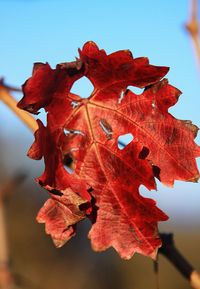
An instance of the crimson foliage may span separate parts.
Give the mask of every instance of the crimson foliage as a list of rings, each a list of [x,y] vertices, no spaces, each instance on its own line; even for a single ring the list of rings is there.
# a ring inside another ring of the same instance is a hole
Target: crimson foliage
[[[157,228],[158,221],[164,221],[168,218],[156,205],[152,199],[142,197],[139,193],[139,187],[143,185],[150,190],[156,189],[155,177],[168,186],[172,186],[175,180],[190,181],[197,181],[199,175],[195,158],[200,156],[200,148],[194,142],[198,128],[189,121],[176,120],[167,110],[176,103],[180,94],[179,90],[169,84],[167,79],[162,79],[168,71],[168,67],[161,67],[150,65],[147,58],[134,58],[129,50],[120,51],[107,55],[105,51],[99,49],[95,43],[88,41],[79,52],[79,58],[74,62],[59,64],[53,70],[48,63],[35,63],[32,77],[26,81],[23,87],[24,96],[18,104],[19,107],[37,115],[39,109],[44,108],[47,114],[47,124],[46,128],[38,119],[39,128],[35,134],[35,140],[28,153],[29,157],[36,159],[44,158],[45,166],[45,171],[37,180],[41,186],[48,190],[50,197],[39,212],[37,218],[38,222],[46,224],[46,232],[51,235],[56,246],[60,247],[75,234],[76,223],[87,217],[91,219],[92,225],[89,235],[94,250],[101,251],[113,246],[123,259],[130,259],[135,252],[148,256],[155,257],[157,250],[161,245]],[[74,83],[83,76],[87,77],[95,87],[92,93],[86,100],[70,92]],[[133,141],[122,149],[118,148],[118,136],[130,133],[135,137]],[[73,173],[66,169],[66,159],[72,158],[75,166]],[[133,86],[144,88],[143,94],[137,95],[126,87]]]

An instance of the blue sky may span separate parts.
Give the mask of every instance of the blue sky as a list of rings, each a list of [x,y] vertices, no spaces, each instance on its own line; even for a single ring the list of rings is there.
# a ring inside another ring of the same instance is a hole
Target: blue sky
[[[33,62],[48,62],[53,66],[60,62],[71,61],[78,55],[77,51],[87,40],[92,40],[109,53],[121,49],[130,49],[135,57],[148,56],[151,64],[169,66],[168,80],[183,92],[179,102],[171,111],[178,118],[191,120],[200,127],[199,109],[200,99],[199,93],[200,89],[199,73],[190,41],[188,36],[184,29],[184,25],[188,18],[189,6],[189,1],[184,0],[152,1],[145,0],[104,1],[87,1],[42,1],[38,0],[32,1],[0,1],[0,76],[4,76],[9,84],[20,86],[31,74]],[[200,197],[200,184],[185,184],[177,182],[174,189],[165,188],[159,185],[159,193],[152,193],[158,200],[159,206],[169,214],[181,219],[186,219],[200,215],[199,209]],[[26,151],[32,142],[32,137],[29,131],[0,103],[1,129],[1,138],[6,146],[8,156],[18,154],[26,165],[30,166],[32,161],[24,160]],[[85,95],[89,89],[87,83],[82,83],[81,89]],[[9,164],[16,168],[11,157]],[[20,142],[20,146],[16,145],[16,141]],[[184,216],[180,213],[184,211]]]

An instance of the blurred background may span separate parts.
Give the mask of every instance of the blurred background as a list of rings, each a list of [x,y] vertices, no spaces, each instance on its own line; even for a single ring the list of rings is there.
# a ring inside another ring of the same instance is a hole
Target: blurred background
[[[33,62],[48,62],[53,67],[58,63],[69,61],[73,61],[78,54],[77,49],[82,47],[86,41],[93,40],[108,53],[123,49],[130,49],[135,57],[146,56],[150,59],[151,64],[171,67],[167,77],[171,84],[180,89],[183,93],[177,105],[169,110],[178,119],[188,119],[200,127],[200,87],[198,67],[190,37],[186,31],[185,26],[190,14],[190,0],[167,1],[153,0],[94,1],[88,0],[82,1],[14,0],[0,1],[0,76],[4,77],[7,84],[20,87],[31,74]],[[48,195],[34,182],[34,178],[42,174],[44,162],[31,160],[26,157],[26,153],[33,141],[33,135],[25,125],[0,101],[0,181],[2,185],[18,173],[27,174],[25,179],[19,186],[13,186],[5,205],[11,270],[16,281],[16,288],[42,289],[105,289],[109,288],[122,289],[136,289],[156,288],[156,280],[153,271],[153,261],[137,254],[129,261],[121,260],[117,254],[111,249],[102,253],[95,253],[91,250],[87,235],[90,225],[87,221],[79,225],[77,236],[61,249],[56,249],[52,243],[50,237],[45,235],[44,226],[36,223],[35,216]],[[141,188],[141,194],[157,199],[158,206],[170,216],[169,221],[159,225],[160,231],[174,233],[177,246],[183,254],[196,268],[200,271],[200,184],[176,182],[174,188],[168,188],[158,184],[158,192],[147,192],[145,188]],[[180,289],[189,288],[189,283],[160,255],[160,263],[159,280],[161,289]],[[73,88],[75,92],[87,96],[91,91],[91,84],[83,79]],[[23,96],[19,93],[12,93],[18,100]]]

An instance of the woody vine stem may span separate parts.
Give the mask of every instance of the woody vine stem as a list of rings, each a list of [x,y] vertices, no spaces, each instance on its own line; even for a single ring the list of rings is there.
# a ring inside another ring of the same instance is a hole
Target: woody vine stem
[[[198,0],[191,0],[191,5],[189,19],[188,23],[185,25],[187,32],[188,32],[191,39],[196,56],[199,67],[200,69],[200,42],[199,31],[198,12]]]

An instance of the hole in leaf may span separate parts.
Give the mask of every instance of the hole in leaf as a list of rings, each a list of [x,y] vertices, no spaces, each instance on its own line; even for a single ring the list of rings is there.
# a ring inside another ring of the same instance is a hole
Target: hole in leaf
[[[89,79],[84,76],[85,77],[83,77],[75,82],[72,87],[71,90],[71,92],[75,94],[80,96],[82,98],[88,98],[92,93],[94,89],[94,88],[92,84]]]
[[[148,148],[144,146],[139,154],[139,158],[141,159],[145,159],[148,155],[149,153],[149,149]]]
[[[44,108],[41,108],[40,111],[40,119],[43,123],[44,126],[47,126],[47,116]]]
[[[91,186],[87,191],[89,192],[87,193],[90,193],[94,190]]]
[[[62,196],[63,194],[63,193],[56,189],[53,189],[49,191],[50,193],[55,195]]]
[[[119,136],[118,141],[118,148],[122,150],[123,149],[130,143],[131,143],[134,138],[132,134],[131,133],[127,133],[129,134],[126,134]]]
[[[82,131],[78,130],[70,130],[70,133],[76,134],[84,136],[85,135]]]
[[[82,203],[84,204],[79,205],[79,209],[82,211],[87,211],[91,206],[92,205],[88,202],[86,203]]]
[[[112,137],[113,132],[112,129],[111,125],[104,119],[101,119],[99,123],[100,125],[100,126],[106,135],[108,139],[111,139]]]
[[[73,101],[72,100],[71,105],[73,109],[79,106],[79,103],[77,101]]]
[[[66,154],[63,158],[63,164],[66,171],[70,174],[72,174],[74,171],[74,162],[72,156],[70,154]]]
[[[91,197],[90,206],[92,210],[88,216],[90,220],[92,223],[93,225],[96,221],[97,215],[97,210],[98,212],[99,208],[96,204],[96,200],[91,194]],[[85,209],[83,206],[85,204],[81,205],[79,207],[81,210],[82,208]],[[91,189],[93,190],[92,187]],[[86,208],[87,210],[87,207]]]
[[[64,128],[64,132],[66,136],[70,134],[70,131]]]
[[[122,90],[119,96],[118,100],[118,104],[122,104],[121,103],[125,95],[125,91]]]
[[[126,88],[130,90],[137,95],[139,95],[143,93],[144,89],[143,88],[139,88],[134,86],[129,86]]]
[[[160,168],[158,166],[154,165],[152,167],[154,176],[160,181]]]
[[[85,135],[82,131],[78,130],[68,130],[64,128],[64,132],[67,137],[69,134],[76,134],[84,136]]]
[[[155,101],[152,101],[152,108],[155,108],[156,106]]]

